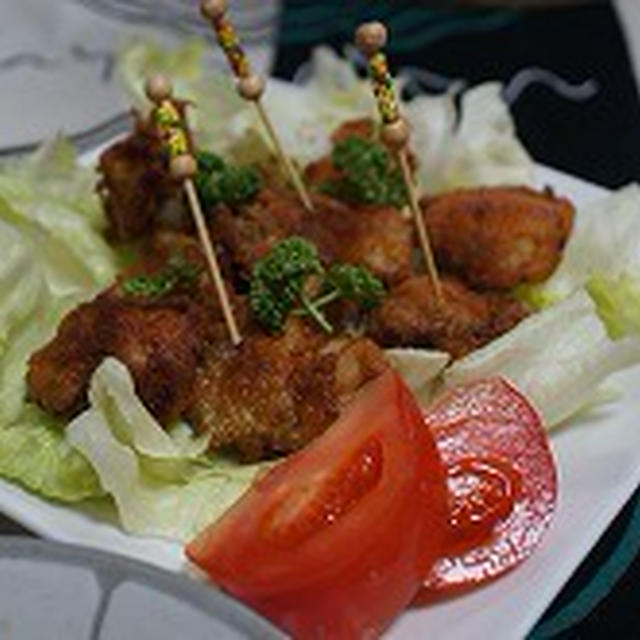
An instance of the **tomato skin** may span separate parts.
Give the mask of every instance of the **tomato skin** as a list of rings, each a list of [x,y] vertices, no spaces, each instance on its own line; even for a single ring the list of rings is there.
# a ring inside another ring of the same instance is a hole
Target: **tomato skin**
[[[408,605],[428,571],[442,551],[448,510],[444,473],[431,433],[425,428],[421,412],[401,378],[390,370],[363,388],[335,424],[303,450],[291,456],[257,482],[225,516],[186,547],[187,557],[208,573],[212,580],[271,619],[276,624],[298,638],[363,638],[376,636]]]
[[[454,389],[436,402],[425,414],[425,421],[434,434],[443,463],[447,467],[450,511],[446,551],[427,576],[418,599],[422,603],[474,587],[496,578],[515,567],[528,557],[539,544],[551,524],[557,499],[556,469],[548,438],[538,412],[512,384],[500,377],[479,381]]]

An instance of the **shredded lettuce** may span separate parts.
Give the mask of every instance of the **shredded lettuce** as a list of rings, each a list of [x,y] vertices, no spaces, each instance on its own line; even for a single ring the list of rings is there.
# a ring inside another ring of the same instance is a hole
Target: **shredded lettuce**
[[[640,362],[640,340],[635,336],[616,341],[609,337],[592,300],[584,290],[579,290],[568,298],[527,318],[513,329],[484,347],[455,362],[447,371],[444,379],[447,387],[484,377],[502,375],[511,381],[531,399],[544,417],[547,427],[554,427],[589,403],[597,386],[610,374]]]
[[[159,536],[186,541],[217,518],[243,494],[263,465],[240,465],[219,458],[215,459],[202,455],[208,440],[190,435],[183,427],[168,434],[152,418],[132,391],[133,383],[127,369],[114,359],[106,359],[96,371],[91,381],[90,408],[74,419],[67,428],[67,439],[93,466],[105,490],[113,497],[124,529],[134,534]]]
[[[86,460],[66,441],[63,422],[47,414],[34,405],[28,404],[15,422],[9,426],[0,429],[0,475],[18,482],[27,488],[46,497],[66,502],[74,502],[104,495],[97,476]]]

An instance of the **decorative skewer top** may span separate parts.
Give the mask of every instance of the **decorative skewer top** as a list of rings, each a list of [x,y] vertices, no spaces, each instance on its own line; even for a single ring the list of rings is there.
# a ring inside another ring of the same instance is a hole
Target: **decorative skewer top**
[[[149,77],[145,84],[145,93],[154,106],[151,112],[151,117],[161,137],[169,163],[169,171],[173,179],[179,182],[183,185],[213,282],[215,286],[232,344],[239,345],[242,339],[238,329],[222,275],[209,234],[193,180],[198,170],[197,162],[193,155],[184,115],[172,98],[173,90],[170,80],[162,74],[156,74]]]
[[[201,14],[210,21],[218,41],[226,56],[233,73],[237,80],[237,90],[243,98],[250,101],[259,101],[264,91],[264,80],[252,71],[249,59],[241,45],[233,24],[227,14],[228,5],[226,0],[202,0],[201,5]]]
[[[150,76],[145,84],[145,91],[148,98],[155,105],[151,115],[162,137],[169,159],[169,169],[173,178],[180,181],[193,177],[197,172],[197,164],[190,151],[189,141],[181,114],[172,99],[173,89],[170,80],[162,74],[155,74]]]
[[[400,119],[399,108],[394,89],[393,80],[389,71],[386,55],[381,50],[387,41],[387,29],[381,22],[370,22],[360,26],[356,32],[356,44],[363,54],[368,57],[369,73],[371,78],[374,94],[383,125],[392,124]]]
[[[377,53],[386,45],[388,35],[387,28],[380,22],[375,21],[362,24],[357,30],[355,35],[356,45],[361,52],[368,57],[370,57]]]
[[[262,122],[283,168],[288,175],[304,206],[309,211],[313,211],[313,205],[304,184],[297,171],[286,154],[279,139],[276,131],[261,101],[265,88],[265,81],[261,76],[253,72],[248,58],[240,43],[239,38],[227,13],[228,5],[226,0],[201,0],[201,13],[211,24],[219,44],[223,50],[236,80],[236,87],[239,94],[242,98],[254,104],[259,118]]]
[[[408,156],[408,146],[410,135],[410,127],[401,115],[392,77],[389,70],[386,56],[382,50],[387,41],[388,35],[386,27],[380,22],[363,23],[355,32],[356,47],[368,58],[368,68],[374,95],[382,123],[380,137],[383,143],[396,155],[401,169],[410,207],[428,272],[431,279],[438,303],[443,303],[442,290],[426,227],[419,205],[416,187],[411,172]]]
[[[145,92],[149,100],[155,104],[160,105],[165,100],[171,99],[173,92],[173,88],[171,82],[164,74],[157,73],[150,76],[145,83]]]

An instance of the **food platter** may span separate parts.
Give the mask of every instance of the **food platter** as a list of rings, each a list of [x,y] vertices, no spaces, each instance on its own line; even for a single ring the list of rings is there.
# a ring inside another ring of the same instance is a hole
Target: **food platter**
[[[427,633],[434,638],[463,638],[474,637],[521,638],[528,632],[640,482],[640,434],[635,427],[640,401],[632,392],[640,380],[640,367],[615,376],[612,381],[623,393],[616,401],[576,418],[553,433],[552,440],[560,475],[560,493],[557,517],[545,543],[531,559],[511,574],[491,585],[464,596],[406,612],[387,633],[389,638],[408,638]],[[175,571],[185,570],[185,562],[180,545],[162,540],[138,538],[123,533],[116,525],[112,514],[107,513],[102,506],[90,505],[76,509],[45,501],[9,483],[0,482],[0,510],[44,537],[64,542],[76,543],[133,557]],[[550,185],[560,193],[571,197],[579,207],[605,194],[602,189],[553,170],[538,166],[537,179],[539,185]],[[83,159],[89,164],[95,156],[90,155]]]

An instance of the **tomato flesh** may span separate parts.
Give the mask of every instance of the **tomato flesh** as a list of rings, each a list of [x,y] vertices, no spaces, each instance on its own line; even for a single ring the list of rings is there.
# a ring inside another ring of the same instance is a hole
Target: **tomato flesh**
[[[399,375],[390,370],[363,388],[333,426],[303,450],[291,456],[259,480],[238,503],[187,547],[187,556],[216,582],[298,638],[357,638],[375,636],[408,605],[435,561],[442,553],[448,510],[445,474],[430,430],[425,428],[421,412]]]
[[[521,563],[539,544],[551,523],[557,498],[557,482],[555,466],[548,439],[538,412],[520,392],[504,379],[496,378],[475,382],[455,389],[440,399],[425,414],[425,420],[435,437],[441,457],[447,471],[447,484],[449,492],[449,512],[446,553],[433,566],[425,581],[420,601],[425,601],[473,587],[494,579]]]

